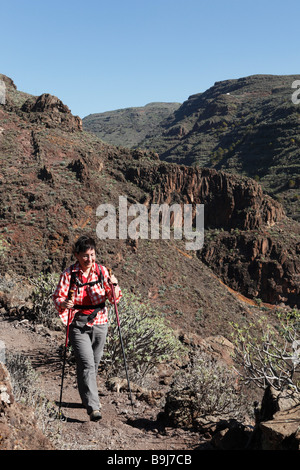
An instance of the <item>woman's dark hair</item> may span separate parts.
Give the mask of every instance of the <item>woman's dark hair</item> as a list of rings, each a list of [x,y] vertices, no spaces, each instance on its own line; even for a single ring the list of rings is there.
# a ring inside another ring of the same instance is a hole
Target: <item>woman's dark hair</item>
[[[85,252],[89,249],[94,249],[96,252],[96,245],[94,239],[87,236],[81,236],[76,242],[73,247],[73,254],[78,254],[84,252]]]

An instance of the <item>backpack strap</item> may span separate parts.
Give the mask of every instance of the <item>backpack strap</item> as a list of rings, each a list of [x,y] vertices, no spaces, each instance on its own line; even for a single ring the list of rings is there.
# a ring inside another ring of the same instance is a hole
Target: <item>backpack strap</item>
[[[74,270],[75,266],[75,264],[71,266],[71,277],[68,296],[69,297],[71,286],[72,288],[75,284],[78,290],[80,287],[88,286],[92,286],[96,284],[101,283],[102,289],[104,286],[104,281],[103,268],[100,264],[99,266],[96,262],[95,268],[96,266],[96,271],[98,276],[98,280],[96,281],[89,282],[85,283],[83,283],[79,280],[77,276],[77,272]]]
[[[96,262],[96,269],[98,276],[98,282],[100,282],[103,289],[104,285],[104,279],[103,268],[100,264],[99,266]]]
[[[69,300],[71,298],[70,294],[72,287],[77,286],[76,279],[76,271],[74,271],[75,264],[71,266],[71,276],[69,288],[68,295]]]

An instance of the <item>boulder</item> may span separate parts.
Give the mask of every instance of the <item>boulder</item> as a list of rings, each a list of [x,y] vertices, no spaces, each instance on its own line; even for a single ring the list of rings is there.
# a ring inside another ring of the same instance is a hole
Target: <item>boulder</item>
[[[261,439],[261,446],[262,450],[300,450],[300,402],[299,404],[289,409],[275,413],[272,420],[260,423]]]
[[[263,450],[300,450],[300,394],[290,390],[278,391],[271,387],[267,387],[262,401],[261,408],[258,418],[259,421],[257,429],[257,433],[259,437],[259,447]]]

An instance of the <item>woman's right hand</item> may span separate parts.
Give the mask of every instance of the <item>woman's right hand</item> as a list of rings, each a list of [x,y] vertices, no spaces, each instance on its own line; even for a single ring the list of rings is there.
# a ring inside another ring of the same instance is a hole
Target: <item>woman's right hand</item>
[[[64,301],[63,301],[61,305],[62,308],[67,309],[73,308],[74,304],[74,301],[69,299],[68,299]]]

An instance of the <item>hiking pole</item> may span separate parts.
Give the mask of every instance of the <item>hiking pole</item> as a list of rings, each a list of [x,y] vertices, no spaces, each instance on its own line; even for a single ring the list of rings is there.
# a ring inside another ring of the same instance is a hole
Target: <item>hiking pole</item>
[[[68,317],[66,331],[66,335],[64,352],[63,363],[62,371],[61,384],[60,392],[59,409],[58,414],[60,418],[61,415],[61,411],[62,397],[63,389],[64,375],[66,359],[66,355],[68,343],[69,333],[70,313],[71,309],[69,309],[68,312]],[[75,291],[71,289],[68,296],[69,300],[73,300]]]
[[[128,385],[129,392],[132,408],[134,408],[134,404],[133,403],[131,390],[128,372],[126,360],[125,351],[123,343],[119,318],[114,288],[114,286],[110,279],[109,281],[111,288],[113,297],[114,305],[118,328],[120,340],[122,351],[125,368]],[[108,269],[110,277],[111,275],[111,270],[109,269]]]

